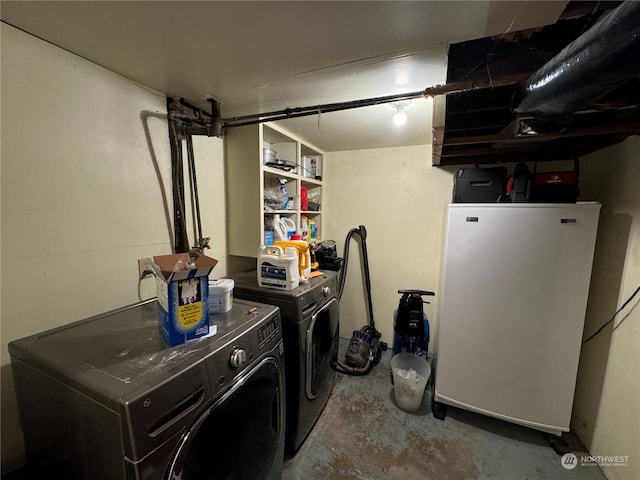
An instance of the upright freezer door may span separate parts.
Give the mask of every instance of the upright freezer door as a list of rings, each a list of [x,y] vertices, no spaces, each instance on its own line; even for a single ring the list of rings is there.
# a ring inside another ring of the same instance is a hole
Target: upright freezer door
[[[600,204],[556,205],[522,204],[449,205],[439,302],[439,325],[436,400],[542,430],[554,432],[567,431],[569,427]]]

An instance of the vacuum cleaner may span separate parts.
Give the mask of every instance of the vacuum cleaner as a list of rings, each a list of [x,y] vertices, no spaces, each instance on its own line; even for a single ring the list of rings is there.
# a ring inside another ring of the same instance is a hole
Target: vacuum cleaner
[[[360,246],[361,262],[364,273],[366,300],[369,316],[369,323],[360,329],[354,331],[343,362],[336,358],[333,367],[337,372],[352,375],[364,375],[370,372],[373,367],[380,362],[382,351],[387,349],[386,343],[381,341],[381,334],[375,327],[371,297],[371,288],[366,241],[367,232],[365,226],[361,225],[357,228],[352,229],[348,232],[345,242],[343,263],[339,275],[337,296],[339,301],[343,292],[348,264],[349,244],[354,235],[360,236]]]
[[[312,250],[319,269],[336,271],[340,271],[343,263],[343,258],[338,257],[336,243],[334,240],[326,240],[314,246]]]
[[[394,328],[393,355],[403,352],[413,353],[427,360],[430,335],[429,323],[427,316],[424,312],[423,304],[428,302],[423,300],[422,296],[434,296],[435,292],[420,290],[398,290],[398,293],[402,295],[398,308],[394,315]]]

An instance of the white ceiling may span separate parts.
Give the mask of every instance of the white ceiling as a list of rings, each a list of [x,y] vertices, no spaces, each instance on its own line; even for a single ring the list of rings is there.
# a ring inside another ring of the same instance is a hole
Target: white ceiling
[[[554,23],[566,5],[567,1],[355,1],[319,2],[315,1],[257,2],[233,1],[141,1],[137,2],[93,1],[4,1],[0,4],[2,21],[21,29],[166,95],[182,97],[191,103],[208,109],[205,98],[212,97],[222,102],[222,118],[228,117],[413,92],[445,82],[448,44],[536,27]],[[424,144],[431,143],[431,100],[417,99],[407,108],[408,122],[401,128],[392,124],[393,109],[387,104],[284,121],[286,128],[326,151]]]

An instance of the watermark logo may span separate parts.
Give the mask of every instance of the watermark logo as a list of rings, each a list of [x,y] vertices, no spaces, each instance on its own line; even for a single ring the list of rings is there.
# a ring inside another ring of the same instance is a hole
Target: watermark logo
[[[562,467],[568,470],[575,469],[579,464],[581,467],[598,466],[602,467],[606,466],[608,467],[619,466],[628,466],[629,456],[625,456],[617,455],[613,456],[609,455],[605,456],[601,455],[582,455],[579,457],[572,453],[566,453],[561,458],[561,463]]]
[[[576,455],[572,453],[567,453],[562,456],[561,461],[562,467],[568,470],[575,469],[578,463],[578,460]]]

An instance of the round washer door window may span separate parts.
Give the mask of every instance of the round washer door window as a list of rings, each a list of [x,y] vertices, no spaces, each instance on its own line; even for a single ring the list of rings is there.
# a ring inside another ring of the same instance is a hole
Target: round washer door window
[[[306,395],[309,399],[313,399],[319,395],[335,374],[332,365],[337,360],[339,335],[339,306],[337,298],[333,298],[313,314],[307,335]]]
[[[168,477],[169,480],[257,479],[268,478],[277,461],[283,461],[279,458],[284,430],[282,396],[279,372],[275,360],[267,359],[249,374],[245,381],[236,382],[236,386],[215,403],[196,421],[191,429],[185,436],[173,460]]]

